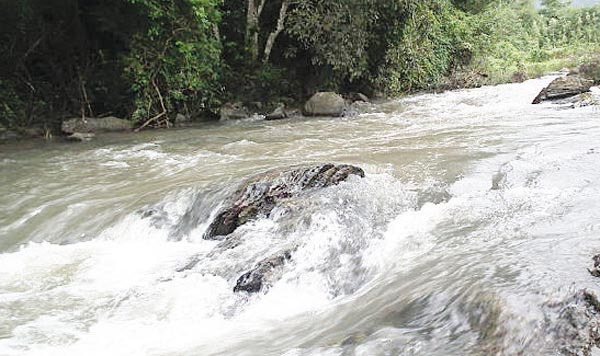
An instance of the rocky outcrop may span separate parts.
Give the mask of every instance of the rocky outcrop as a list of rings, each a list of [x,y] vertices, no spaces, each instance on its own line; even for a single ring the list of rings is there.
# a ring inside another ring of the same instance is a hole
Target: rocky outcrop
[[[292,250],[286,250],[274,255],[259,262],[249,271],[240,276],[237,281],[233,291],[236,292],[242,292],[255,293],[261,290],[269,280],[273,279],[273,276],[277,269],[283,266],[286,262],[292,258]]]
[[[551,82],[547,87],[542,90],[534,100],[532,104],[538,104],[544,101],[549,101],[571,97],[583,93],[588,92],[593,85],[593,81],[584,78],[578,75],[569,75],[564,77],[558,78]]]
[[[82,133],[94,133],[105,132],[128,131],[133,129],[133,125],[130,121],[111,116],[107,117],[101,118],[74,118],[63,121],[61,128],[62,132],[67,134]]]
[[[230,102],[223,105],[220,109],[220,118],[222,121],[242,119],[251,116],[248,110],[243,104],[239,102],[233,103]]]
[[[214,239],[230,234],[240,226],[259,217],[267,217],[274,208],[306,191],[335,185],[347,179],[352,175],[364,177],[364,172],[361,168],[350,165],[321,164],[317,166],[291,169],[281,172],[272,172],[261,175],[251,180],[242,186],[225,205],[210,224],[204,236],[205,239]]]
[[[306,103],[303,109],[303,114],[307,116],[331,116],[336,117],[343,116],[346,108],[346,103],[343,97],[333,92],[318,92],[311,97]]]

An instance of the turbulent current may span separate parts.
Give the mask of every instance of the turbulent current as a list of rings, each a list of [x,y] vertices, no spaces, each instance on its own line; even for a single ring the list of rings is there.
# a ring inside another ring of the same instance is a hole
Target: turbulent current
[[[86,144],[30,143],[0,146],[0,355],[55,356],[76,355],[147,356],[272,355],[293,356],[324,355],[558,355],[566,344],[579,342],[568,329],[577,324],[559,305],[583,289],[600,293],[600,280],[587,273],[593,255],[600,252],[600,107],[571,108],[554,104],[530,105],[532,99],[552,78],[548,77],[519,84],[414,96],[369,107],[366,114],[344,118],[316,118],[267,122],[255,119],[205,125],[200,128],[105,136]],[[367,173],[297,199],[294,215],[272,214],[254,219],[231,233],[236,243],[225,248],[222,241],[202,239],[210,222],[225,200],[242,182],[262,172],[327,162],[353,164]],[[293,257],[277,269],[275,277],[258,293],[234,292],[236,280],[258,262],[293,245]]]

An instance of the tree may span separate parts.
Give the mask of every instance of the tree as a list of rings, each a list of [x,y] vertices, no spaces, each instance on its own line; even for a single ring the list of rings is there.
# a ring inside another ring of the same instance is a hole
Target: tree
[[[291,12],[289,21],[288,34],[297,40],[309,54],[311,63],[318,67],[330,67],[337,80],[347,80],[352,81],[357,79],[367,72],[369,63],[369,56],[368,49],[374,39],[372,32],[374,26],[379,16],[379,8],[377,0],[336,0],[328,1],[308,0],[300,3]]]
[[[126,66],[125,71],[135,97],[135,110],[132,117],[138,121],[144,121],[143,125],[154,123],[167,126],[172,118],[171,114],[183,111],[187,114],[198,114],[215,104],[220,91],[219,87],[221,44],[216,28],[220,19],[219,0],[126,0],[137,6],[139,26],[131,41],[129,50],[124,57]]]
[[[259,58],[260,47],[259,43],[261,32],[261,17],[267,4],[268,0],[247,0],[246,36],[246,44],[251,62],[257,62]],[[284,30],[286,18],[289,8],[291,4],[291,0],[280,0],[279,11],[276,24],[269,34],[265,42],[264,48],[261,61],[264,63],[268,62],[275,42],[280,33]]]
[[[541,0],[542,9],[540,12],[542,15],[550,17],[556,16],[556,14],[562,11],[570,6],[572,0]]]

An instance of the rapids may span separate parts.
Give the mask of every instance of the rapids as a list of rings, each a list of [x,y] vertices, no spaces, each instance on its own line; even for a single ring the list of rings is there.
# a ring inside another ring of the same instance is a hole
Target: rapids
[[[83,355],[140,356],[277,355],[555,355],[561,342],[554,331],[564,322],[550,305],[584,288],[600,293],[600,281],[588,274],[592,256],[600,251],[600,111],[599,107],[565,108],[552,104],[530,105],[531,101],[553,76],[518,84],[413,96],[381,104],[356,117],[273,121],[251,120],[207,124],[199,128],[104,136],[86,144],[26,143],[0,146],[0,356],[48,356]],[[202,237],[221,202],[243,181],[256,173],[298,165],[325,162],[348,163],[364,168],[367,177],[351,179],[307,197],[300,214],[289,220],[282,216],[258,219],[233,232],[240,245],[230,250]],[[256,294],[233,293],[236,279],[257,261],[292,245],[298,247],[271,286]],[[143,215],[147,208],[161,212],[153,220]]]

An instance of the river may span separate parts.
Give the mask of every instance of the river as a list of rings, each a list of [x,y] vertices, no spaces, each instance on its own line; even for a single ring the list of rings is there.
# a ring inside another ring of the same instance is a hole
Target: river
[[[267,122],[256,120],[206,124],[201,128],[107,135],[85,144],[30,142],[0,145],[0,355],[206,356],[211,355],[556,355],[555,331],[563,321],[551,305],[584,288],[600,293],[600,282],[588,273],[592,256],[600,251],[600,111],[597,106],[570,109],[552,104],[531,105],[532,98],[552,80],[551,76],[522,83],[408,97],[372,107],[367,114],[344,118],[315,118]],[[327,162],[355,164],[366,171],[365,179],[356,177],[311,196],[298,219],[261,218],[234,231],[241,245],[223,252],[218,241],[203,240],[209,217],[229,190],[256,173],[297,165]],[[292,243],[298,248],[272,285],[257,294],[233,293],[236,278],[250,265]],[[191,208],[198,212],[198,220],[182,229],[176,224]],[[149,206],[161,210],[161,223],[143,216]],[[191,259],[197,262],[192,268],[183,268]]]

